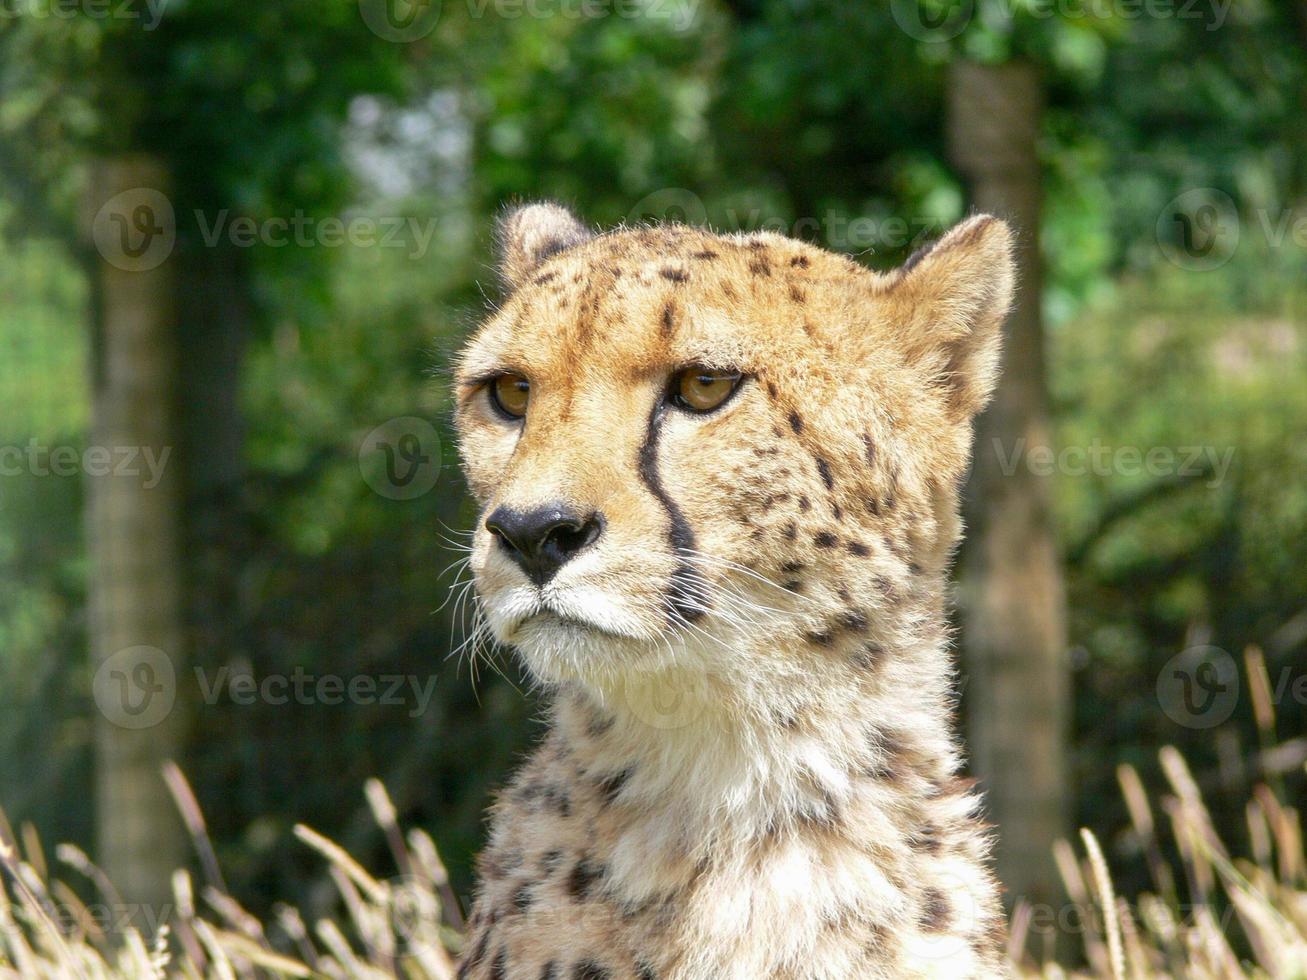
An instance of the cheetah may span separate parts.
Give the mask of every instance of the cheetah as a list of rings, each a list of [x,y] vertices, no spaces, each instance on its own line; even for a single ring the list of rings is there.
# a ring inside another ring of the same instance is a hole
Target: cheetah
[[[497,980],[849,980],[1003,976],[1003,916],[975,784],[959,776],[946,601],[948,563],[960,536],[959,489],[969,462],[972,420],[991,394],[1014,276],[1010,230],[998,218],[972,216],[890,274],[774,232],[725,235],[675,224],[592,233],[563,207],[542,202],[507,212],[498,228],[505,298],[459,354],[454,382],[460,456],[480,512],[469,555],[484,620],[497,642],[515,649],[548,699],[548,732],[494,804],[458,977]]]

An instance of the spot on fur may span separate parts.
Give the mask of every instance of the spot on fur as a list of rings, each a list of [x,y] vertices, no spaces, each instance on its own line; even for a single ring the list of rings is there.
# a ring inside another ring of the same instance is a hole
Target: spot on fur
[[[826,490],[835,490],[835,478],[831,475],[830,468],[830,464],[819,456],[815,456],[817,463],[817,472],[820,474],[822,483],[826,484]]]
[[[588,858],[581,858],[574,867],[567,880],[566,887],[568,892],[575,900],[582,901],[588,899],[594,886],[605,874],[605,869]]]
[[[846,630],[857,632],[864,632],[868,627],[868,620],[866,614],[862,611],[858,609],[848,609],[841,615],[840,624]]]
[[[490,937],[490,931],[488,927],[483,933],[469,955],[465,960],[460,970],[460,975],[469,972],[483,961],[488,948]]]
[[[921,918],[922,928],[928,932],[937,933],[942,932],[947,929],[951,918],[951,910],[948,900],[940,889],[933,887],[927,889],[924,897]]]
[[[683,270],[667,267],[661,268],[659,274],[664,278],[675,283],[683,283],[687,281],[689,277],[687,272]]]
[[[836,535],[827,531],[823,531],[815,534],[813,538],[814,545],[821,548],[834,548],[838,543],[838,539]]]
[[[853,655],[853,663],[859,668],[866,671],[874,670],[884,658],[885,654],[884,648],[881,644],[869,641],[863,644]]]
[[[519,885],[514,892],[511,901],[514,911],[520,914],[529,910],[534,898],[534,894],[530,882]]]
[[[593,709],[590,714],[586,729],[588,735],[592,738],[599,738],[606,734],[613,727],[616,717],[602,713],[597,709]]]
[[[628,768],[599,781],[598,786],[605,804],[611,805],[618,797],[632,773],[632,769]]]

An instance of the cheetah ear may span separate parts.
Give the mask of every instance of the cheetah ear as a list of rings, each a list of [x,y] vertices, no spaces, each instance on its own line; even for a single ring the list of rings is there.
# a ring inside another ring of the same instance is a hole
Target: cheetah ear
[[[543,202],[518,206],[504,212],[497,223],[496,235],[499,251],[499,274],[510,291],[523,284],[531,273],[548,258],[584,242],[594,236],[565,208],[556,204]]]
[[[900,327],[910,361],[925,367],[947,391],[950,407],[958,417],[968,420],[985,406],[997,382],[1003,325],[1012,300],[1015,278],[1012,234],[1006,223],[989,215],[976,215],[956,225],[937,243],[912,255],[891,281],[886,297],[892,304],[891,321]]]

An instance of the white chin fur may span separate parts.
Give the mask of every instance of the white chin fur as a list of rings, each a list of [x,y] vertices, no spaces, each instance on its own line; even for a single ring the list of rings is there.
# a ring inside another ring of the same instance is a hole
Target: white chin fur
[[[533,674],[545,684],[576,680],[604,683],[631,670],[645,670],[668,653],[668,640],[601,592],[584,587],[561,590],[546,589],[543,595],[529,586],[512,587],[484,601],[488,622],[497,642],[516,648]]]

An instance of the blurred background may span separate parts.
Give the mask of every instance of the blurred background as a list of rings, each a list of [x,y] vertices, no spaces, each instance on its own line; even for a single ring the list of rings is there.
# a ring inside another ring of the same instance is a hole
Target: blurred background
[[[540,706],[508,654],[475,666],[461,653],[473,621],[457,548],[473,517],[457,467],[446,379],[452,353],[495,298],[491,222],[514,199],[557,198],[597,226],[677,219],[732,230],[777,229],[888,270],[975,208],[1008,216],[1022,232],[1022,282],[999,400],[981,421],[956,586],[960,709],[974,774],[988,790],[1009,904],[1064,901],[1052,844],[1085,825],[1099,837],[1121,894],[1157,887],[1156,870],[1184,841],[1143,835],[1118,786],[1123,770],[1165,793],[1158,749],[1176,745],[1232,851],[1258,845],[1248,815],[1268,783],[1289,807],[1303,800],[1307,705],[1307,0],[263,0],[5,0],[0,7],[0,778],[0,839],[76,843],[140,902],[167,902],[171,870],[197,860],[160,766],[174,759],[190,782],[229,892],[260,917],[281,900],[324,915],[337,898],[318,856],[292,841],[296,821],[318,828],[382,875],[392,860],[361,789],[380,777],[403,822],[433,836],[465,902],[490,795],[539,732]]]

